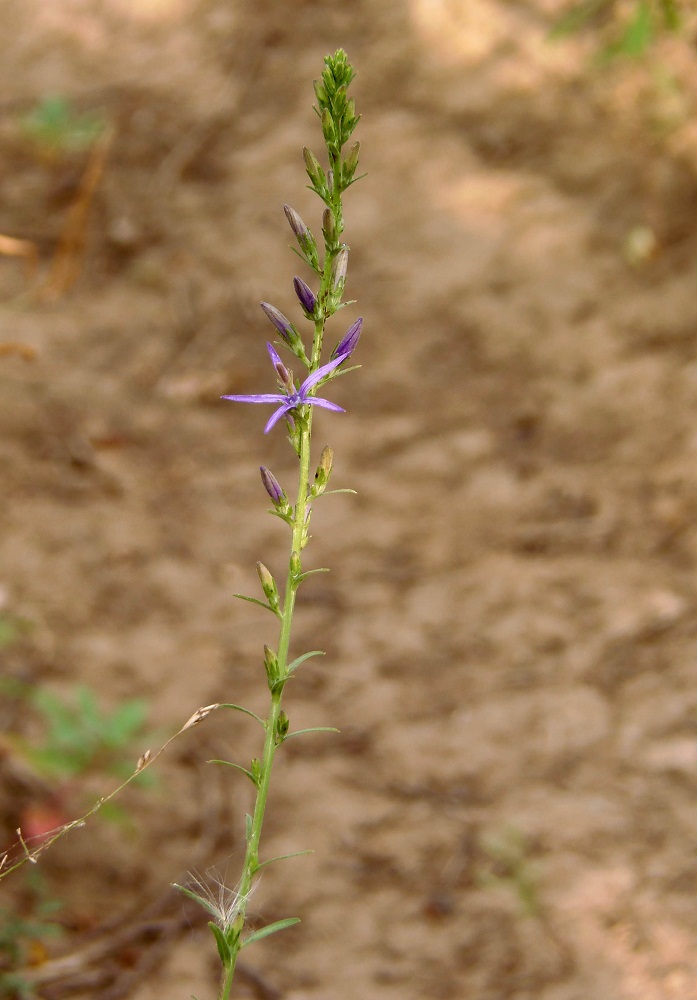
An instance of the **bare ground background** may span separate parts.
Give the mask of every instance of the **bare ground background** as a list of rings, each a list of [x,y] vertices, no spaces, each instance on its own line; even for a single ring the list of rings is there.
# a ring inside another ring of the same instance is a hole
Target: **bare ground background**
[[[687,37],[661,43],[649,64],[590,72],[591,38],[550,46],[546,34],[562,6],[555,0],[284,2],[241,0],[1,0],[0,232],[38,246],[39,273],[28,278],[19,260],[0,256],[1,576],[5,613],[31,621],[32,631],[3,650],[4,675],[69,696],[78,683],[89,684],[108,709],[136,696],[148,698],[155,740],[176,730],[197,706],[229,699],[263,710],[260,645],[275,638],[263,613],[229,596],[254,589],[257,558],[280,572],[286,543],[283,525],[266,515],[256,467],[263,462],[284,480],[294,467],[282,432],[263,438],[261,410],[219,403],[220,392],[262,391],[269,381],[261,298],[291,313],[295,264],[281,207],[288,200],[315,226],[318,205],[305,188],[301,146],[320,147],[310,91],[326,52],[342,45],[354,63],[365,179],[346,196],[352,307],[335,320],[336,338],[362,314],[361,371],[335,386],[347,415],[319,414],[317,443],[334,446],[336,483],[359,490],[318,504],[311,558],[333,571],[308,585],[300,605],[295,649],[326,647],[287,690],[293,725],[337,725],[342,733],[289,744],[277,771],[265,847],[269,855],[310,848],[316,853],[267,870],[253,903],[256,920],[300,915],[301,925],[250,949],[237,995],[290,1000],[690,1000],[697,997],[697,429],[697,212],[696,57]],[[215,995],[216,969],[208,930],[167,885],[214,864],[234,881],[248,793],[242,778],[206,767],[206,757],[256,753],[255,731],[240,717],[215,715],[173,745],[158,770],[158,787],[126,794],[127,826],[95,821],[53,847],[40,864],[47,892],[64,900],[62,939],[36,948],[27,975],[38,997],[206,998]],[[42,162],[17,124],[48,93],[108,118],[114,135],[91,207],[81,271],[69,294],[44,294],[85,162]],[[4,707],[2,819],[6,843],[30,809],[56,806],[12,752],[16,736],[34,734],[32,714],[11,698]],[[4,906],[27,907],[22,872],[3,883]],[[91,777],[95,796],[112,779]]]

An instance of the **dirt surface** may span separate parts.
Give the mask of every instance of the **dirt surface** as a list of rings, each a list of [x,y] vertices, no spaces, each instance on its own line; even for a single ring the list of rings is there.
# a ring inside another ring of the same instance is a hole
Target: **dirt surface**
[[[554,0],[271,2],[267,0],[0,0],[3,27],[0,233],[37,246],[38,271],[0,255],[1,578],[4,612],[32,622],[32,631],[3,650],[6,675],[66,696],[87,683],[110,710],[134,696],[148,699],[156,746],[199,706],[230,699],[264,712],[261,645],[276,638],[263,612],[232,599],[234,591],[255,592],[258,558],[280,573],[287,545],[283,524],[266,515],[258,464],[289,481],[294,460],[280,429],[264,438],[262,409],[218,402],[221,392],[270,391],[263,298],[295,316],[290,277],[299,271],[280,206],[289,201],[315,227],[319,204],[306,189],[301,147],[321,148],[310,91],[326,52],[342,45],[360,72],[355,84],[366,178],[346,195],[350,308],[333,322],[336,339],[362,314],[361,371],[335,385],[346,415],[318,414],[316,444],[335,448],[335,484],[359,491],[317,504],[310,561],[332,567],[302,592],[294,648],[326,648],[327,658],[306,663],[287,693],[293,726],[336,725],[342,734],[293,741],[279,763],[264,842],[267,856],[313,848],[314,854],[268,868],[252,904],[257,922],[298,915],[303,923],[250,949],[236,995],[294,1000],[690,1000],[697,997],[697,305],[697,62],[685,38],[662,43],[650,63],[590,72],[591,36],[551,46],[546,33],[562,5]],[[242,777],[205,764],[207,758],[259,752],[253,722],[218,712],[174,743],[158,767],[158,787],[126,794],[127,826],[95,821],[53,847],[40,865],[49,893],[63,900],[64,937],[33,957],[37,997],[213,998],[218,980],[212,942],[201,917],[167,887],[213,865],[235,882],[248,792]],[[18,123],[49,93],[108,120],[112,137],[91,199],[73,288],[58,267],[89,156],[41,157]],[[4,747],[2,815],[6,843],[29,807],[47,804]],[[1,719],[7,735],[32,734],[32,719],[13,702]],[[5,899],[22,906],[24,874],[4,881]],[[93,795],[112,784],[91,778]]]

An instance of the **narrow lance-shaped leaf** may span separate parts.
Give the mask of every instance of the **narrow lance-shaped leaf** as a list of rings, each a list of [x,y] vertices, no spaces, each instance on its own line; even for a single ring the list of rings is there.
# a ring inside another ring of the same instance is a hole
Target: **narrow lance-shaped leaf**
[[[300,922],[300,918],[285,918],[262,928],[253,933],[242,942],[241,947],[243,948],[252,943],[262,939]]]

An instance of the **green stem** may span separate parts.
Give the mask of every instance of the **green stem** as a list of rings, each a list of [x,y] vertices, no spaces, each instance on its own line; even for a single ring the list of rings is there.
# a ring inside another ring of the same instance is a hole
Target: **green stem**
[[[299,453],[299,479],[297,499],[294,511],[291,550],[277,655],[279,677],[286,678],[295,600],[299,584],[293,569],[293,554],[300,553],[307,515],[309,478],[312,411],[308,406],[309,413],[302,423]],[[260,775],[239,890],[240,902],[239,914],[243,921],[246,915],[247,903],[254,877],[259,866],[259,846],[270,785],[274,757],[277,749],[276,735],[283,694],[283,683],[271,692],[271,703],[265,725],[265,736]],[[218,1000],[229,1000],[237,958],[242,943],[239,937],[233,948],[230,962],[224,967]]]

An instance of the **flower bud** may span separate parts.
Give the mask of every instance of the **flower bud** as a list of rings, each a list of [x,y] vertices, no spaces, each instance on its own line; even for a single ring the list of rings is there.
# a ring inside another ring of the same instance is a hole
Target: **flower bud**
[[[266,302],[260,302],[261,307],[269,319],[276,328],[284,341],[290,345],[293,340],[295,335],[290,321],[274,306]]]
[[[344,183],[347,186],[352,181],[357,167],[360,148],[360,144],[357,140],[351,148],[342,166],[342,175]]]
[[[272,501],[274,505],[278,507],[283,506],[287,503],[287,496],[274,475],[265,466],[260,466],[260,472],[263,485]]]
[[[287,735],[289,728],[289,720],[287,715],[284,710],[281,710],[278,717],[276,727],[276,732],[277,740],[282,740]]]
[[[290,226],[295,236],[303,256],[313,269],[317,269],[319,265],[316,242],[312,234],[299,215],[293,208],[288,205],[284,205],[284,210]]]
[[[352,325],[332,353],[331,358],[334,359],[342,355],[348,357],[354,350],[360,337],[363,318],[358,318]]]
[[[308,176],[315,190],[322,194],[325,190],[325,176],[319,161],[313,152],[306,147],[303,150],[303,155]]]
[[[334,260],[332,270],[332,290],[336,295],[340,297],[346,280],[348,265],[349,250],[347,246],[342,246]]]
[[[262,562],[257,562],[256,567],[262,588],[272,610],[277,611],[280,605],[277,585],[273,577],[267,567]]]
[[[331,447],[327,445],[323,448],[314,478],[314,483],[311,492],[314,497],[321,495],[324,491],[329,480],[331,474],[333,462],[333,453]]]
[[[290,566],[291,574],[295,577],[301,576],[302,570],[300,556],[297,551],[293,551],[290,561]]]
[[[313,85],[316,97],[320,106],[325,106],[328,102],[328,96],[326,91],[324,87],[317,79]]]
[[[338,235],[333,212],[329,208],[325,208],[323,215],[322,231],[327,245],[331,247],[337,243]]]
[[[314,318],[317,300],[314,294],[304,280],[296,276],[293,280],[294,288],[303,310],[308,318]]]
[[[275,684],[278,679],[278,661],[276,653],[267,645],[264,645],[264,664],[270,689]]]

